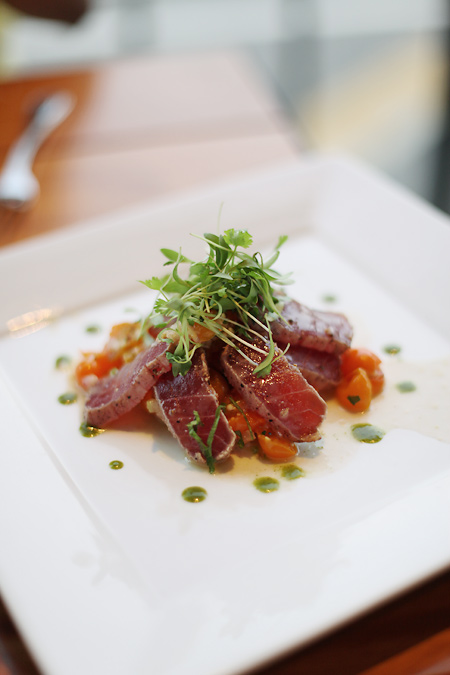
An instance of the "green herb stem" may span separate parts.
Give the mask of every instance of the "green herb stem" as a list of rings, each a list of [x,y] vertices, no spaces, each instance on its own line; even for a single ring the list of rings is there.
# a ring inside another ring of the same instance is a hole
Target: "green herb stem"
[[[193,262],[184,256],[180,250],[161,249],[166,259],[165,265],[173,267],[171,273],[142,282],[149,288],[158,292],[153,311],[143,322],[143,333],[149,325],[161,324],[161,316],[178,336],[178,340],[166,339],[177,343],[176,347],[168,357],[172,363],[174,374],[185,374],[190,366],[193,354],[201,345],[192,339],[190,329],[196,323],[211,330],[214,335],[237,350],[244,358],[255,366],[254,373],[262,376],[268,373],[275,358],[275,347],[268,317],[269,313],[274,318],[280,316],[280,302],[272,286],[273,282],[280,286],[292,282],[289,277],[279,275],[272,266],[278,258],[280,246],[286,241],[286,237],[280,237],[273,255],[265,263],[260,253],[249,254],[245,251],[252,243],[252,236],[245,230],[230,229],[221,234],[192,235],[208,244],[209,252],[202,262]],[[238,334],[260,336],[252,324],[264,330],[269,344],[268,352]],[[261,364],[257,364],[238,347],[240,343],[266,356]],[[185,263],[190,265],[188,277],[184,280],[179,272],[179,266]]]

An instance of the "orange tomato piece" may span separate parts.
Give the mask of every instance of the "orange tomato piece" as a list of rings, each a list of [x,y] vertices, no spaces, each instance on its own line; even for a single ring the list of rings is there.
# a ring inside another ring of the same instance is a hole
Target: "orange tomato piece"
[[[205,326],[198,323],[194,323],[192,332],[190,330],[190,338],[192,342],[199,343],[207,342],[213,338],[215,334],[214,332]]]
[[[341,372],[343,376],[347,376],[359,368],[364,369],[372,383],[372,396],[379,394],[382,390],[384,386],[384,375],[380,367],[381,363],[381,359],[376,354],[365,348],[350,348],[341,355]]]
[[[297,454],[297,449],[294,443],[291,442],[276,435],[267,433],[262,435],[262,433],[258,435],[258,442],[262,451],[266,457],[274,461],[280,461],[290,459]]]
[[[381,363],[381,359],[371,351],[365,348],[348,348],[341,356],[341,372],[343,375],[347,375],[358,368],[362,368],[369,374],[379,367]]]
[[[236,413],[231,415],[228,420],[229,423],[234,432],[239,431],[243,433],[248,430],[249,425],[255,434],[256,434],[263,430],[267,425],[267,420],[254,411],[244,411],[245,415],[237,411]]]
[[[234,432],[241,435],[244,443],[257,439],[260,449],[266,457],[274,461],[281,461],[289,459],[297,454],[297,449],[295,444],[283,438],[272,432],[266,418],[254,411],[246,408],[246,403],[237,397],[232,397],[242,411],[241,413],[236,407],[227,406],[226,414],[230,425]]]
[[[144,342],[140,332],[140,324],[136,322],[134,323],[127,323],[117,324],[112,327],[108,341],[103,350],[102,354],[108,354],[110,359],[122,356],[122,364],[133,360],[136,356],[144,347]]]
[[[244,401],[238,399],[237,395],[231,397],[241,409],[236,408],[230,401],[228,404],[225,411],[229,424],[235,433],[242,436],[243,443],[247,443],[256,439],[256,435],[267,427],[267,420],[256,412],[252,410],[247,409]]]
[[[110,337],[119,341],[123,346],[129,342],[136,339],[140,332],[140,324],[137,322],[133,323],[125,322],[124,323],[118,324],[113,325],[110,331]]]
[[[362,368],[356,368],[341,381],[336,390],[336,395],[339,402],[346,410],[357,413],[366,411],[370,405],[372,397],[372,385],[369,377],[366,371]]]
[[[375,396],[379,394],[383,390],[385,379],[384,374],[381,368],[377,368],[372,372],[368,374],[370,380],[372,385],[372,395]]]
[[[106,353],[90,353],[83,355],[86,357],[77,366],[75,372],[75,376],[78,383],[82,388],[86,378],[91,375],[94,375],[99,378],[105,377],[114,368],[120,368],[123,364],[123,360],[121,356],[112,357]]]
[[[224,402],[230,391],[229,385],[227,381],[219,372],[212,368],[210,368],[210,382],[212,386],[216,392],[220,403]]]

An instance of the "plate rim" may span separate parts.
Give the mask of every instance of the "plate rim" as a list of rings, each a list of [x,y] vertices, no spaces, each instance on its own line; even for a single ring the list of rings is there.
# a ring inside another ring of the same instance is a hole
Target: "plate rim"
[[[37,434],[21,409],[20,402],[12,399],[0,368],[0,405],[5,406],[18,422],[23,433],[22,450],[25,454],[19,461],[10,460],[9,470],[17,477],[26,477],[25,485],[29,488],[36,476],[31,474],[31,467],[42,479],[47,478],[59,496],[65,495],[64,507],[72,513],[80,529],[79,536],[84,539],[82,547],[92,551],[92,532],[101,537],[106,548],[111,545],[107,533],[100,530],[99,524],[72,490],[67,490],[67,483],[59,468],[49,458],[44,442]],[[18,587],[18,582],[12,569],[14,558],[8,555],[0,560],[0,576],[3,596],[10,612],[16,619],[36,659],[45,672],[58,674],[71,672],[69,668],[61,671],[61,666],[66,666],[63,655],[56,650],[51,653],[51,646],[41,633],[36,635],[34,619],[31,623],[28,614],[28,599]],[[300,171],[302,176],[309,170],[320,174],[325,169],[332,172],[339,168],[341,160],[322,158],[303,159],[300,164],[290,162],[288,166],[277,168],[251,175],[249,180],[258,183],[274,174],[281,176]],[[82,238],[90,235],[87,225],[79,234],[75,230],[47,235],[37,242],[33,240],[8,251],[0,250],[0,261],[11,255],[15,258],[31,253],[54,242],[61,246],[68,246],[73,236]],[[448,546],[443,548],[439,561],[424,557],[420,572],[413,578],[408,579],[402,589],[393,589],[381,602],[386,601],[447,569],[450,563],[450,550]],[[294,650],[348,622],[356,615],[341,617],[340,623],[325,627],[322,633],[317,633],[304,643],[287,645],[275,655],[266,654],[259,663],[241,663],[245,668],[266,663]],[[446,495],[450,481],[450,474],[438,478],[427,486],[423,486],[424,498],[432,495],[450,506],[450,498]],[[185,200],[200,199],[202,194],[212,194],[208,189],[196,191],[196,196],[176,196],[151,205],[150,209],[180,208]],[[135,590],[124,595],[121,582],[111,576],[108,580],[109,592],[118,592],[124,603],[136,608]],[[82,567],[73,566],[71,573],[75,584],[86,594],[86,598],[92,598],[92,588],[86,584],[85,572]],[[17,510],[21,512],[21,501],[25,495],[24,491],[15,493],[10,489],[3,492],[3,498],[14,502]],[[0,531],[9,545],[7,549],[11,551],[17,536],[11,527],[2,528],[0,523]],[[65,540],[64,561],[70,555],[76,555],[79,546]],[[11,429],[3,434],[7,447],[17,443],[17,434]],[[26,444],[33,435],[39,449],[36,456],[26,452]],[[105,612],[109,607],[108,597],[97,597]],[[112,216],[119,221],[129,217],[130,210]],[[100,230],[108,225],[108,216],[96,222]],[[223,190],[230,191],[237,183],[242,190],[242,184],[231,180]],[[125,556],[122,560],[131,575],[135,572]],[[146,608],[138,602],[142,617],[147,617]],[[140,205],[134,213],[140,213],[149,207]],[[43,513],[48,513],[44,499],[40,505]],[[373,607],[359,608],[359,614],[372,608]],[[24,462],[26,457],[30,463],[28,471]],[[139,580],[135,578],[135,588],[139,589]],[[58,548],[53,547],[54,556],[58,554]],[[35,550],[35,556],[43,555]],[[342,160],[345,166],[348,160]],[[34,549],[28,549],[30,555]]]

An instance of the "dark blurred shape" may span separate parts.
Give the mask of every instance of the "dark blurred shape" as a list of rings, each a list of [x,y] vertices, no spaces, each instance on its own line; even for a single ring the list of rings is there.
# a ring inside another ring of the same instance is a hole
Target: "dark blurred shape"
[[[440,209],[450,214],[450,27],[446,32],[447,79],[444,106],[444,115],[442,125],[441,139],[438,147],[434,185],[434,193],[432,196],[432,202]],[[450,1],[447,0],[447,15],[449,21],[450,19]]]
[[[5,2],[15,9],[32,16],[39,18],[55,20],[72,24],[77,22],[83,16],[87,10],[89,5],[89,0],[5,0]]]

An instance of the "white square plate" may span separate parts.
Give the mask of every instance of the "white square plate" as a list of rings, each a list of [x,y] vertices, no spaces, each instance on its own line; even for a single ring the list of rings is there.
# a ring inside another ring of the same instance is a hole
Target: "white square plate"
[[[0,251],[0,281],[2,290],[0,354],[1,456],[0,489],[0,588],[43,672],[49,675],[143,673],[217,675],[243,672],[302,645],[445,568],[450,562],[450,483],[449,415],[450,321],[449,220],[365,168],[342,158],[310,157],[302,161],[157,204],[143,206]],[[383,355],[387,386],[364,417],[347,414],[332,403],[323,429],[324,449],[318,458],[298,458],[307,475],[296,481],[282,481],[280,469],[253,457],[238,457],[214,477],[187,462],[179,448],[159,425],[142,417],[90,440],[79,435],[80,407],[59,405],[56,398],[68,388],[67,374],[54,368],[57,356],[101,348],[111,325],[150,310],[154,296],[136,282],[161,272],[160,246],[179,247],[190,257],[202,254],[202,244],[188,233],[215,231],[222,202],[221,228],[245,228],[252,232],[258,249],[268,250],[282,232],[291,236],[276,267],[295,274],[291,294],[308,305],[345,312],[355,326],[355,344],[364,345]],[[388,432],[379,445],[358,444],[349,432],[352,422],[368,420]],[[277,475],[281,488],[274,494],[258,493],[251,483],[256,475]],[[209,497],[199,505],[181,500],[183,488],[200,483]],[[402,395],[395,386],[401,379],[413,379],[418,391]],[[384,345],[397,342],[403,349],[397,357],[382,354]],[[110,460],[123,460],[122,471],[110,471]],[[96,335],[84,331],[93,322],[102,328]],[[324,299],[331,294],[337,298],[331,307]]]

